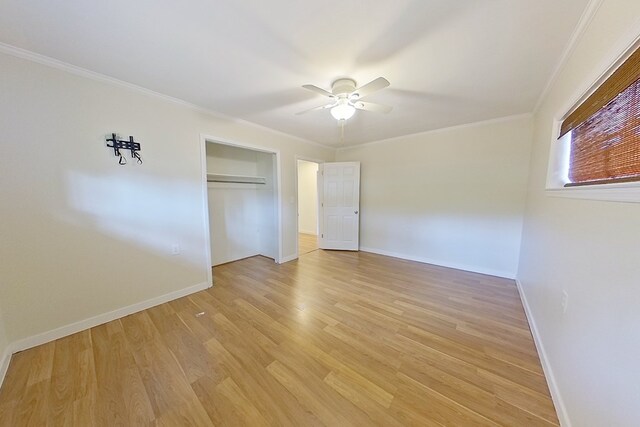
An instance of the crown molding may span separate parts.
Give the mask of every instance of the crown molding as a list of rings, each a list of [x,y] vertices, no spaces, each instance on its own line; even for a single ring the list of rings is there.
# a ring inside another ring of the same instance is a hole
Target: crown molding
[[[590,24],[601,5],[604,0],[590,0],[575,28],[567,44],[564,49],[562,54],[555,67],[537,101],[533,110],[534,115],[539,109],[546,98],[551,88],[555,83],[560,73],[565,66],[568,60]]]
[[[112,77],[64,62],[41,54],[0,42],[0,52],[5,54],[23,59],[53,68],[78,76],[123,88],[140,93],[197,111],[211,116],[217,119],[229,121],[233,122],[290,138],[303,143],[312,145],[331,150],[335,150],[337,148],[293,135],[246,120],[230,116],[224,114],[153,90]]]

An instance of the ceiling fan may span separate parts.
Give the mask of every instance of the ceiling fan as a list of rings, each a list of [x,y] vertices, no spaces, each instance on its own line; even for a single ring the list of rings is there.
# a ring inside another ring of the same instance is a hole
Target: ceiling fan
[[[361,99],[377,91],[388,87],[390,83],[384,77],[379,77],[357,89],[355,80],[348,78],[343,78],[333,81],[330,92],[314,85],[303,85],[302,87],[322,95],[328,97],[332,100],[327,104],[296,113],[298,115],[318,110],[330,109],[332,116],[339,121],[344,121],[352,117],[356,109],[375,112],[387,113],[391,111],[392,107],[375,103],[367,102],[363,102]]]

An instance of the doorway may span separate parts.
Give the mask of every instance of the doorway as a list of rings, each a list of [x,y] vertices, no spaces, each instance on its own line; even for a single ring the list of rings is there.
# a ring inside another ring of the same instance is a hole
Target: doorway
[[[318,250],[318,176],[319,164],[313,161],[297,159],[297,196],[298,204],[297,208],[298,216],[298,256]]]
[[[278,153],[255,148],[222,142],[207,138],[203,140],[204,168],[206,175],[206,187],[207,217],[210,266],[214,266],[253,256],[260,255],[270,258],[277,262],[281,260],[281,252],[279,200],[280,198],[278,164]]]

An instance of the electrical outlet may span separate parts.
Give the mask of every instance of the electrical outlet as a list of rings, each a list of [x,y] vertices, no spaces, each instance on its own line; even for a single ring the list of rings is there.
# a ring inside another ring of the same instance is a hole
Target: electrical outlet
[[[562,313],[565,314],[567,309],[568,303],[568,294],[566,290],[563,290],[562,293],[561,301]]]
[[[180,246],[179,244],[173,244],[171,247],[171,254],[174,255],[179,255],[181,251]]]

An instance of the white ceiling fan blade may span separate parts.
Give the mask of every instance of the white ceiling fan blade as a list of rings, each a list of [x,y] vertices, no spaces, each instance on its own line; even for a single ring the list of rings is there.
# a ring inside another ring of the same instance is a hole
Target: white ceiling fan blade
[[[386,105],[368,102],[358,101],[352,104],[356,109],[374,112],[389,113],[392,109],[392,107]]]
[[[304,88],[317,93],[324,96],[330,97],[334,97],[334,95],[326,90],[314,85],[307,84],[302,86]]]
[[[320,106],[305,110],[295,113],[296,115],[300,115],[313,111],[325,109],[330,108],[336,105],[336,103],[331,103],[324,105]]]
[[[360,99],[376,91],[380,90],[389,86],[390,84],[384,77],[379,77],[355,90],[352,94],[357,94]]]

